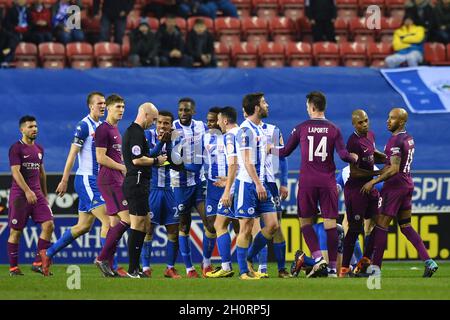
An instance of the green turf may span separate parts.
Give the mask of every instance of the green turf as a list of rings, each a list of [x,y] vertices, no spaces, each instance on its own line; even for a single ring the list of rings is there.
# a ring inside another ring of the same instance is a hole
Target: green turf
[[[94,265],[80,265],[81,271],[81,290],[68,290],[66,283],[69,275],[66,274],[67,266],[59,265],[52,266],[54,276],[45,278],[38,274],[31,272],[28,266],[21,266],[25,276],[19,277],[9,277],[8,272],[8,267],[4,265],[0,266],[0,291],[1,299],[168,299],[204,299],[208,300],[219,299],[281,299],[285,300],[296,299],[450,299],[450,262],[439,262],[439,271],[431,278],[422,278],[423,266],[421,262],[386,262],[383,266],[383,271],[380,290],[368,290],[365,279],[344,279],[324,278],[306,279],[303,273],[298,278],[288,279],[280,279],[276,277],[276,264],[269,264],[270,278],[253,281],[240,281],[236,275],[232,278],[220,279],[167,279],[162,276],[164,265],[154,265],[153,278],[146,279],[103,278]],[[184,269],[179,266],[180,271]]]

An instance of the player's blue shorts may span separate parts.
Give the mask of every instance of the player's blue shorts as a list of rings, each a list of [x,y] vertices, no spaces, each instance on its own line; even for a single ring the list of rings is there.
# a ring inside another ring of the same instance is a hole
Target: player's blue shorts
[[[217,210],[218,204],[222,195],[224,191],[224,188],[214,186],[214,181],[212,181],[208,179],[207,181],[206,198],[205,204],[206,208],[206,215],[209,216],[215,215],[217,214]]]
[[[232,219],[236,219],[234,212],[234,204],[232,201],[231,206],[232,207],[226,207],[219,201],[217,205],[217,215],[225,216],[226,217]]]
[[[282,213],[281,200],[279,193],[278,187],[276,183],[274,182],[266,182],[266,186],[267,186],[271,194],[272,194],[275,205],[276,211],[278,213]]]
[[[154,224],[162,225],[179,224],[179,214],[176,202],[174,196],[172,189],[158,188],[154,188],[150,190],[149,198],[150,212],[151,223]]]
[[[205,190],[201,183],[193,186],[183,187],[174,187],[173,189],[175,200],[178,206],[178,213],[181,215],[186,214],[190,214],[194,206],[201,202],[205,202]]]
[[[79,199],[78,212],[90,212],[97,207],[105,204],[105,201],[101,195],[96,182],[97,177],[92,175],[93,176],[83,175],[76,175],[74,182],[74,187]]]
[[[268,186],[264,183],[267,193],[267,199],[264,201],[259,201],[257,193],[255,184],[241,181],[237,178],[235,184],[235,188],[234,199],[235,217],[240,218],[254,218],[258,217],[262,214],[269,213],[275,213],[276,211],[275,204],[272,195]]]
[[[313,227],[316,233],[319,240],[320,250],[323,251],[328,251],[327,244],[327,236],[323,223],[318,223],[320,224],[314,224]],[[342,226],[337,226],[338,238],[338,253],[343,253],[344,232]]]

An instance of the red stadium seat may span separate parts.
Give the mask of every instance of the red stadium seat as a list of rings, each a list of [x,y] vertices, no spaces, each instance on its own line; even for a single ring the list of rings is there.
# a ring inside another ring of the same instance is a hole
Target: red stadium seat
[[[214,20],[208,17],[198,16],[194,16],[196,17],[189,17],[187,21],[187,29],[188,31],[192,30],[193,27],[196,20],[200,18],[203,19],[208,30],[210,32],[213,34],[214,34]]]
[[[289,42],[295,41],[296,30],[294,22],[290,18],[282,17],[273,17],[269,22],[269,29],[270,29],[273,41],[277,43],[287,44]]]
[[[37,51],[38,53],[37,46],[33,43],[20,42],[16,48],[15,53],[15,62],[16,68],[23,68],[27,69],[36,68],[38,64]]]
[[[292,42],[287,44],[286,49],[286,53],[288,64],[292,67],[298,67],[311,66],[313,63],[312,51],[310,43],[296,42],[298,43]]]
[[[0,0],[0,8],[10,8],[12,6],[13,0]]]
[[[104,68],[115,67],[120,66],[121,56],[121,50],[120,45],[116,43],[106,42],[99,42],[94,45],[94,53],[97,65],[100,68]]]
[[[445,60],[450,61],[450,42],[449,45],[448,43],[446,47],[447,51],[446,49],[447,53],[447,59]]]
[[[125,35],[123,38],[122,44],[121,47],[121,53],[122,59],[125,65],[128,66],[128,58],[130,50],[130,39],[129,35]]]
[[[366,43],[375,41],[375,29],[369,29],[366,24],[366,19],[367,18],[364,17],[360,18],[354,18],[350,19],[349,26],[350,32],[354,41],[357,42],[362,42]]]
[[[247,17],[249,17],[251,13],[252,4],[252,0],[232,0],[232,3],[236,6],[238,14],[240,18]]]
[[[348,35],[349,33],[347,20],[341,17],[338,17],[335,21],[334,25],[335,29],[335,37],[337,42],[339,43],[348,41]]]
[[[133,9],[142,9],[148,1],[146,0],[135,0],[134,3]]]
[[[381,28],[378,32],[379,38],[381,42],[389,43],[391,44],[393,39],[393,35],[396,29],[400,28],[402,24],[402,20],[399,19],[395,17],[391,17],[387,18],[385,17],[381,17]]]
[[[217,66],[220,68],[226,68],[230,67],[231,64],[230,51],[229,47],[223,43],[219,42],[215,42],[214,44],[215,50],[215,55],[217,62]]]
[[[129,15],[127,16],[126,25],[126,30],[128,31],[136,29],[140,23],[140,17],[138,16],[133,15]]]
[[[303,18],[299,18],[297,21],[298,30],[300,31],[301,38],[303,42],[307,42],[312,43],[313,41],[312,31],[312,27],[310,22],[307,17],[301,17]]]
[[[387,13],[388,12],[390,16],[390,17],[394,17],[403,20],[403,18],[405,14],[405,8],[406,0],[386,0]]]
[[[444,44],[435,42],[436,43],[425,43],[424,48],[424,60],[431,65],[450,65],[450,61],[447,60],[446,53],[446,48]]]
[[[70,66],[74,69],[84,69],[93,68],[94,64],[93,48],[91,44],[87,43],[79,42],[71,43],[66,45],[66,53]]]
[[[392,46],[392,44],[388,43],[369,43],[367,46],[367,53],[369,61],[369,65],[372,67],[376,67],[381,68],[385,67],[385,58],[393,53]]]
[[[304,0],[279,0],[280,10],[280,11],[284,17],[290,18],[294,21],[298,21],[296,20],[304,16]]]
[[[219,17],[214,20],[216,34],[219,41],[225,44],[230,48],[234,44],[240,42],[241,36],[241,22],[238,18],[226,17]]]
[[[61,69],[65,67],[66,61],[66,57],[65,48],[63,44],[54,42],[45,42],[38,45],[39,55],[41,63],[44,68],[57,69]]]
[[[81,24],[82,28],[86,33],[90,33],[99,34],[100,32],[100,17],[95,17],[87,16],[86,10],[82,10],[81,13]]]
[[[260,62],[263,67],[283,67],[285,64],[285,51],[283,45],[279,43],[269,42],[271,43],[262,43],[259,48],[259,52]]]
[[[186,20],[180,17],[176,17],[176,23],[178,27],[184,35],[186,34],[187,26]],[[164,24],[166,19],[165,17],[164,17],[160,19],[160,25]]]
[[[358,43],[355,42],[351,43],[340,43],[340,53],[343,64],[343,66],[350,67],[365,67],[367,62],[366,44],[362,43]]]
[[[253,9],[258,17],[263,18],[269,20],[273,17],[279,16],[278,15],[278,6],[279,8],[278,0],[252,0]]]
[[[339,55],[339,48],[337,44],[332,42],[317,42],[313,44],[313,52],[316,62],[317,66],[338,66],[340,58]]]
[[[351,18],[359,16],[358,15],[358,0],[336,0],[337,12],[337,16],[341,18],[343,18],[347,20]]]
[[[248,17],[241,19],[242,23],[241,24],[242,32],[247,42],[252,43],[257,46],[262,42],[268,42],[268,24],[266,20],[258,17]]]
[[[250,68],[257,67],[258,63],[258,54],[256,46],[250,43],[244,42],[236,44],[232,47],[232,58],[236,67],[243,68]]]

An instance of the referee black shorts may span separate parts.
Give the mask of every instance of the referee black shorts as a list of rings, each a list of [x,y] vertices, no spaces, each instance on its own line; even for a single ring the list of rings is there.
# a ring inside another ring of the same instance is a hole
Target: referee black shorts
[[[149,201],[149,191],[150,179],[144,179],[140,177],[139,181],[137,176],[129,176],[124,178],[124,182],[122,187],[124,195],[128,203],[129,212],[131,215],[142,216],[146,216],[150,212]]]

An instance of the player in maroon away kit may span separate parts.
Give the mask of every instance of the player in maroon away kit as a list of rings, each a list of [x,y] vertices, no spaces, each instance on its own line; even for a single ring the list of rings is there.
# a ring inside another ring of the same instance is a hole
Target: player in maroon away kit
[[[335,148],[343,162],[357,163],[358,155],[347,152],[340,130],[336,125],[325,118],[326,99],[323,93],[315,91],[308,94],[306,104],[310,119],[296,126],[293,130],[286,145],[279,150],[279,156],[286,157],[290,155],[300,143],[301,151],[301,162],[298,195],[297,194],[298,212],[301,227],[301,231],[316,263],[307,277],[325,276],[332,277],[337,277],[336,265],[338,249],[338,234],[336,226],[336,220],[338,216],[338,192],[336,186],[334,155]],[[322,255],[317,235],[312,226],[314,217],[318,211],[318,204],[320,204],[321,211],[327,236],[327,242],[329,261],[329,266]]]
[[[382,174],[376,178],[368,182],[361,188],[361,192],[366,193],[370,193],[374,185],[382,181],[386,181],[381,191],[379,207],[379,214],[376,220],[376,226],[371,237],[371,243],[368,244],[373,247],[373,256],[372,265],[381,268],[383,256],[387,243],[387,239],[388,227],[394,217],[396,217],[401,231],[410,242],[414,245],[418,252],[420,257],[425,263],[425,269],[423,277],[430,277],[437,271],[438,266],[434,260],[430,259],[429,255],[420,236],[411,226],[412,196],[414,188],[413,180],[410,172],[415,148],[413,137],[407,133],[405,128],[408,118],[408,114],[406,110],[402,108],[395,108],[390,111],[387,123],[387,128],[392,134],[385,147],[385,153],[387,157],[386,164],[387,168],[384,168]]]
[[[50,245],[51,236],[54,229],[53,215],[46,198],[47,197],[46,176],[43,163],[44,149],[39,145],[35,143],[38,131],[36,119],[32,116],[26,115],[20,119],[19,124],[22,135],[22,139],[12,145],[9,151],[9,158],[11,169],[13,179],[9,197],[9,221],[10,233],[7,245],[7,249],[10,265],[10,275],[13,276],[23,275],[18,265],[19,239],[30,215],[35,223],[41,224],[42,230],[38,242],[38,249],[32,270],[37,272],[41,272],[41,261],[39,251],[47,249]]]

